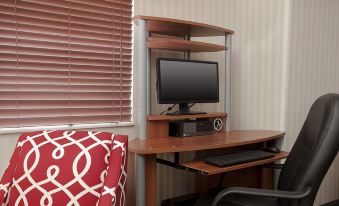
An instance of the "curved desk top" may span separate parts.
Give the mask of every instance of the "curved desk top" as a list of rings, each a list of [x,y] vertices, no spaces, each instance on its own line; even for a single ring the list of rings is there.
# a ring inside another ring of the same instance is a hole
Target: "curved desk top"
[[[173,152],[181,152],[203,150],[220,148],[224,148],[244,145],[262,142],[280,138],[284,136],[284,132],[277,131],[259,130],[242,130],[240,131],[231,131],[215,133],[211,135],[188,137],[180,138],[182,137],[168,137],[141,139],[139,138],[129,141],[129,152],[145,155],[146,154],[168,153]]]

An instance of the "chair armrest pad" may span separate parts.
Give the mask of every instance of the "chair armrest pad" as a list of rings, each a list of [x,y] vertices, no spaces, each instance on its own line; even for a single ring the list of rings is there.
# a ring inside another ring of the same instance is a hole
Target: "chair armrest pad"
[[[306,188],[301,190],[295,191],[282,191],[276,190],[258,189],[254,188],[234,187],[230,187],[232,188],[227,188],[218,193],[218,194],[214,200],[212,206],[216,206],[219,201],[224,197],[230,194],[241,194],[259,196],[273,197],[277,198],[288,199],[300,199],[306,197],[311,192],[311,188],[309,187]]]

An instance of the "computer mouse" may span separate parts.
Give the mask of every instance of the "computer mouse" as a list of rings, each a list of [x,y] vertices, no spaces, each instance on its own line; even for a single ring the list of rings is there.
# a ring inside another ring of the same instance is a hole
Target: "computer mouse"
[[[280,149],[276,147],[268,147],[267,150],[267,152],[275,153],[279,153],[280,151]]]

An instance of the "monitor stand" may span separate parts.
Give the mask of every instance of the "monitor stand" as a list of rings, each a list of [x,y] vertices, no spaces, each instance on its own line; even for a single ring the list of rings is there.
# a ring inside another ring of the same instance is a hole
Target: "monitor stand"
[[[189,108],[188,103],[180,103],[179,106],[179,111],[178,111],[171,113],[166,113],[166,115],[191,115],[206,114],[206,112],[196,111],[190,111]]]

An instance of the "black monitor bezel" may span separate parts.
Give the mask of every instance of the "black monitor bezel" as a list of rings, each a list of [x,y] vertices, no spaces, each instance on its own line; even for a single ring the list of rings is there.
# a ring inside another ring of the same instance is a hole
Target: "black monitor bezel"
[[[194,103],[218,103],[220,99],[219,90],[220,92],[219,86],[220,88],[219,81],[219,69],[218,62],[209,61],[197,60],[187,60],[183,59],[167,58],[157,58],[156,63],[156,74],[157,80],[156,84],[157,96],[157,103],[160,104],[167,104]],[[217,86],[218,84],[217,91],[217,99],[213,100],[180,100],[166,101],[162,101],[160,100],[161,92],[160,94],[161,89],[160,71],[160,61],[163,60],[168,61],[187,62],[201,63],[210,64],[216,64],[217,74]]]

